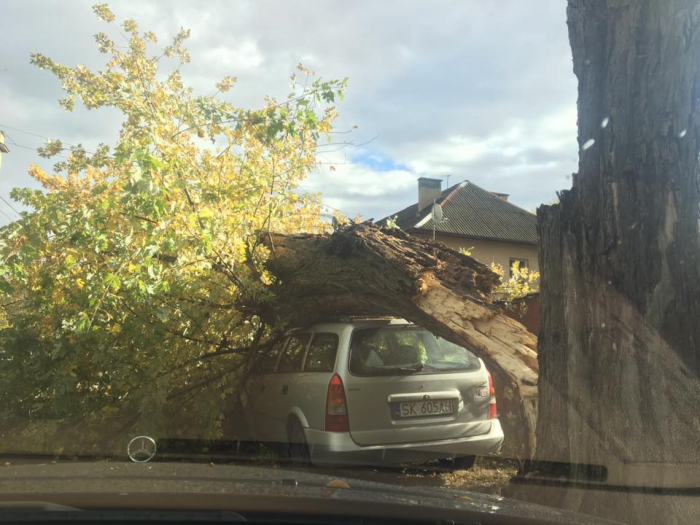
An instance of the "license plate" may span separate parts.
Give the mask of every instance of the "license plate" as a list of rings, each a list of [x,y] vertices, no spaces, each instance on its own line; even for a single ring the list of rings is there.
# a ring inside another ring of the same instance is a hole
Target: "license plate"
[[[401,419],[406,418],[431,416],[450,415],[454,413],[453,400],[425,400],[421,401],[397,403],[395,406],[395,417]]]

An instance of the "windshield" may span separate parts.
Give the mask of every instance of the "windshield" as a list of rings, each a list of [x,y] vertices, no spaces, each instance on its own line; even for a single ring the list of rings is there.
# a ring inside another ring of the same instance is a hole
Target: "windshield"
[[[357,375],[389,375],[407,372],[428,373],[477,370],[480,366],[479,359],[466,349],[434,335],[424,329],[416,327],[358,329],[353,332],[350,355],[350,372]]]
[[[696,523],[700,505],[700,0],[360,0],[98,1],[4,0],[0,6],[0,350],[0,507],[60,505],[88,509],[224,510],[252,521],[273,510],[297,521],[486,523],[490,520],[544,522]]]

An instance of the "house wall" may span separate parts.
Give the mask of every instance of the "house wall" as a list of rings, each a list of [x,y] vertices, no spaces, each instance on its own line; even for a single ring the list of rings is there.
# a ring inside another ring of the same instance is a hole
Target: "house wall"
[[[538,258],[538,246],[468,238],[464,237],[450,236],[437,234],[436,240],[455,250],[472,247],[471,254],[477,260],[489,266],[493,262],[502,266],[507,271],[510,265],[510,258],[528,259],[529,270],[539,271]],[[415,233],[416,236],[431,239],[432,234]]]
[[[541,328],[540,309],[540,294],[536,293],[515,301],[516,308],[512,309],[504,309],[503,312],[508,316],[524,325],[526,329],[538,337]]]

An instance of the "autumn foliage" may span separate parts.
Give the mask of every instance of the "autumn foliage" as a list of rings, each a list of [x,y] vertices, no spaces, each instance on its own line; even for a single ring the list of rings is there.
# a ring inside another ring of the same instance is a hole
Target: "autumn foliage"
[[[153,32],[141,32],[133,19],[117,25],[109,8],[101,3],[93,8],[117,42],[105,33],[95,34],[95,41],[106,62],[101,71],[63,65],[41,54],[32,55],[32,63],[56,77],[66,94],[59,103],[69,112],[79,103],[89,109],[114,108],[124,116],[117,143],[112,146],[101,145],[91,152],[79,145],[67,148],[58,140],[47,142],[39,153],[49,159],[60,155],[52,174],[32,165],[28,172],[44,189],[15,189],[12,196],[32,210],[2,230],[0,237],[0,285],[5,323],[0,338],[4,357],[0,374],[0,407],[12,415],[51,420],[77,416],[86,423],[115,419],[147,433],[160,434],[171,428],[215,435],[220,431],[222,411],[236,387],[237,373],[246,359],[237,351],[271,331],[248,306],[272,300],[265,263],[270,250],[260,239],[265,232],[321,232],[319,196],[300,190],[300,184],[315,165],[321,139],[330,136],[336,100],[342,96],[346,81],[322,80],[302,67],[291,78],[291,92],[285,100],[266,99],[261,109],[241,109],[227,100],[227,92],[235,87],[236,78],[227,77],[217,84],[215,96],[199,96],[183,83],[181,71],[191,59],[184,45],[190,33],[184,30],[162,48]]]

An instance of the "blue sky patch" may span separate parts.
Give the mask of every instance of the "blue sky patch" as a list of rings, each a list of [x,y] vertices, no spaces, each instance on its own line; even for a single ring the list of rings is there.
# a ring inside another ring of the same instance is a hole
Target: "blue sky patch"
[[[401,170],[410,171],[406,165],[395,162],[388,157],[377,152],[366,152],[352,157],[352,162],[355,164],[361,164],[369,167],[377,171],[386,171]]]

